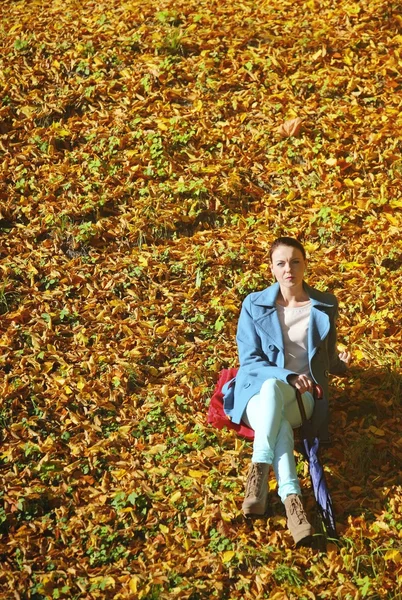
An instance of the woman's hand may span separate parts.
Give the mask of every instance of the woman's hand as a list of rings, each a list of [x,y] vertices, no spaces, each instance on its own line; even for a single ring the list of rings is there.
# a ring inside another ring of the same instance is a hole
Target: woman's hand
[[[302,394],[306,392],[309,392],[313,394],[313,383],[311,379],[305,375],[292,375],[287,378],[289,384],[296,388]]]
[[[351,353],[348,351],[346,350],[339,353],[339,355],[340,360],[341,360],[348,366],[351,360]]]

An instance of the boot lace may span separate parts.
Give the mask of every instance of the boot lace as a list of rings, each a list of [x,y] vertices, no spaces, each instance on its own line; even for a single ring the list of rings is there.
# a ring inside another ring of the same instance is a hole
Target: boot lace
[[[246,492],[246,498],[254,497],[258,495],[261,486],[263,474],[263,466],[257,463],[253,463],[247,479]]]
[[[289,511],[291,515],[296,517],[296,518],[299,522],[300,526],[302,524],[308,523],[307,517],[302,504],[299,498],[297,496],[291,499]]]

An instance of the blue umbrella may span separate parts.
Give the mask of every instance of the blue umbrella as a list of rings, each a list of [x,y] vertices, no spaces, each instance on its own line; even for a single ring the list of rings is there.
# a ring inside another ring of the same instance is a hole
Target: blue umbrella
[[[312,429],[311,422],[307,419],[303,403],[300,392],[296,389],[296,396],[302,419],[302,424],[301,428],[303,440],[303,454],[308,462],[310,475],[314,493],[322,520],[325,526],[327,535],[332,538],[337,538],[335,518],[332,501],[325,478],[324,470],[318,456],[319,444],[319,440],[314,434]],[[320,386],[314,386],[314,398],[319,401],[322,396],[322,391]]]

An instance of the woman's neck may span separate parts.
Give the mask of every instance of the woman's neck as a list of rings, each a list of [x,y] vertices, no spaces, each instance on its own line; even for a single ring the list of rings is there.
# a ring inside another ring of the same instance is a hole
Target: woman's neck
[[[305,304],[309,301],[309,297],[302,285],[299,289],[280,288],[280,290],[277,299],[277,303],[283,306],[296,307]]]

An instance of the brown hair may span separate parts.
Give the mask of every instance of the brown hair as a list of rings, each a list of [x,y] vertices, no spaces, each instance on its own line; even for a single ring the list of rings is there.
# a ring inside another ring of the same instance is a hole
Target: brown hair
[[[278,247],[282,245],[289,246],[296,248],[302,253],[304,260],[306,260],[306,254],[305,250],[303,246],[297,239],[289,237],[284,236],[276,239],[272,244],[270,248],[270,257],[272,262],[272,257],[273,253]]]

